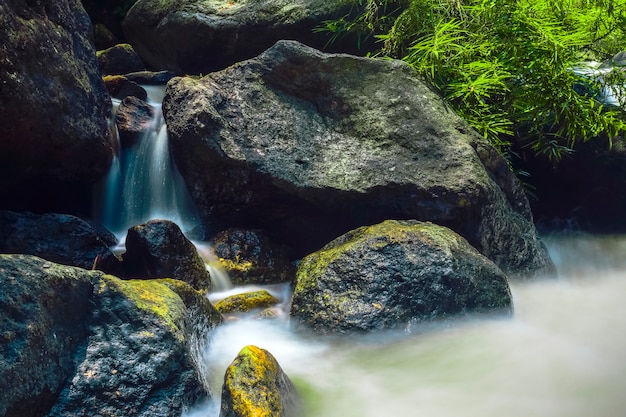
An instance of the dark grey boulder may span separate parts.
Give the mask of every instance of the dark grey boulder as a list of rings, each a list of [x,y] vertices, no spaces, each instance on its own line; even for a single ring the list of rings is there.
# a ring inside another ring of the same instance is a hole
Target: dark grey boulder
[[[145,223],[130,228],[125,241],[126,251],[122,256],[123,262],[127,277],[134,278],[174,278],[187,282],[194,288],[208,291],[211,287],[211,278],[202,259],[198,253],[194,244],[185,237],[181,230],[175,223],[165,220],[151,220]]]
[[[124,33],[144,62],[155,69],[165,69],[181,74],[197,74],[222,69],[237,62],[254,57],[281,39],[295,39],[314,47],[323,48],[329,41],[328,34],[314,33],[313,29],[324,21],[342,17],[350,12],[354,5],[342,0],[303,0],[296,2],[284,0],[249,1],[221,1],[139,0],[129,11],[123,23]],[[358,50],[356,38],[350,37],[330,46],[336,49],[352,51]]]
[[[104,229],[77,217],[70,215],[50,213],[40,215],[28,212],[22,212],[0,211],[0,253],[34,255],[61,264],[91,269],[98,257],[112,255],[109,248],[117,244],[117,239],[112,233]]]
[[[124,76],[120,75],[115,75],[111,76],[107,76],[103,77],[106,87],[111,97],[122,100],[130,96],[135,97],[143,101],[147,100],[147,91],[140,85],[137,82],[130,80]]]
[[[0,102],[0,206],[5,209],[68,212],[88,211],[90,187],[107,173],[113,156],[113,147],[107,121],[111,110],[110,100],[98,70],[93,43],[91,23],[79,0],[42,0],[38,1],[0,1]]]
[[[222,393],[220,417],[248,417],[261,416],[284,417],[298,417],[303,415],[301,401],[293,384],[289,378],[284,372],[272,354],[266,350],[250,345],[242,349],[226,371]]]
[[[180,281],[164,280],[138,280],[124,281],[101,272],[60,265],[29,255],[0,255],[0,316],[7,320],[0,321],[0,388],[0,416],[53,417],[85,415],[173,417],[211,395],[206,384],[207,372],[197,365],[198,340],[205,340],[222,319],[204,296]]]
[[[130,44],[118,44],[108,48],[97,52],[98,67],[103,75],[120,75],[145,70],[145,66]]]
[[[237,285],[283,283],[295,281],[295,266],[289,259],[287,251],[284,247],[274,244],[263,231],[232,228],[218,233],[212,240],[212,245],[215,255],[233,283]]]
[[[492,262],[478,252],[462,237],[445,227],[417,221],[389,221],[353,230],[333,241],[320,250],[304,258],[299,266],[290,315],[296,323],[321,333],[363,332],[396,328],[409,329],[415,324],[473,313],[509,314],[512,310],[511,296],[506,275]]]
[[[535,230],[528,202],[519,183],[505,162],[489,144],[454,113],[432,92],[411,67],[400,61],[377,60],[342,54],[325,54],[294,41],[281,41],[258,57],[200,79],[176,78],[169,82],[163,106],[173,155],[193,197],[206,222],[224,227],[241,226],[263,228],[276,242],[289,244],[299,256],[309,253],[350,229],[388,219],[415,219],[434,222],[452,228],[508,273],[530,275],[553,271],[553,265]]]
[[[150,105],[144,101],[134,96],[126,96],[120,103],[116,113],[115,120],[118,130],[120,143],[122,147],[131,147],[137,143],[143,135],[155,129],[154,122],[155,109]]]

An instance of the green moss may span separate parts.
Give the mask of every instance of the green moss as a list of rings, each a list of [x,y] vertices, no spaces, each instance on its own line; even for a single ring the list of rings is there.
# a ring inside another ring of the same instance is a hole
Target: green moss
[[[220,313],[241,312],[245,312],[278,304],[279,300],[277,299],[265,290],[234,295],[226,298],[216,303],[215,307]]]
[[[380,250],[389,245],[417,240],[449,253],[451,247],[457,247],[459,243],[459,237],[449,229],[429,222],[387,220],[375,225],[362,227],[349,232],[327,245],[319,251],[309,255],[303,259],[297,272],[297,280],[296,291],[298,292],[315,287],[317,278],[324,275],[327,268],[343,255],[352,250],[359,247],[367,247]]]
[[[241,262],[237,259],[233,261],[229,259],[219,258],[219,261],[222,267],[228,272],[233,272],[246,273],[254,269],[253,263],[249,261],[245,262]]]
[[[106,291],[107,287],[122,294],[138,308],[151,314],[157,318],[169,329],[181,339],[183,336],[178,324],[182,322],[184,315],[184,305],[179,295],[163,283],[155,280],[122,280],[110,275],[103,276],[104,285],[100,287],[100,292]]]
[[[231,395],[234,414],[238,416],[261,417],[270,417],[281,415],[281,403],[274,383],[279,372],[279,366],[274,357],[266,351],[255,346],[250,345],[243,348],[227,370],[225,384]]]

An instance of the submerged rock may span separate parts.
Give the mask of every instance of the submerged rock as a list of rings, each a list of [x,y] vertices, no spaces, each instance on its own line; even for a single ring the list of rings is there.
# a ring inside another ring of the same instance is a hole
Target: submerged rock
[[[247,312],[258,309],[261,309],[275,305],[279,303],[278,299],[265,290],[260,290],[258,291],[248,292],[227,297],[215,304],[215,307],[221,314],[243,312]]]
[[[87,212],[91,198],[90,187],[107,173],[113,157],[113,147],[107,121],[111,111],[111,103],[99,73],[92,41],[92,25],[79,0],[42,0],[38,1],[0,1],[0,122],[0,208],[22,210],[26,209],[41,212]]]
[[[13,254],[25,254],[34,255],[61,264],[92,269],[98,257],[113,255],[109,248],[117,243],[116,237],[110,232],[72,215],[49,213],[40,215],[28,212],[22,212],[0,211],[0,253]]]
[[[226,369],[222,394],[220,417],[297,417],[303,415],[299,397],[292,383],[271,353],[255,346],[250,345],[243,348],[230,366]]]
[[[204,262],[198,253],[193,243],[186,238],[180,229],[175,223],[165,220],[152,220],[143,224],[135,226],[129,229],[126,239],[126,251],[122,257],[127,276],[131,278],[175,278],[189,283],[192,287],[206,291],[211,289],[211,278]]]
[[[318,332],[326,333],[366,331],[410,326],[416,323],[471,313],[499,313],[512,311],[511,296],[506,276],[495,264],[479,253],[462,237],[445,227],[417,221],[389,221],[372,226],[365,226],[349,232],[330,243],[320,250],[304,258],[299,266],[290,314],[292,318]]]
[[[322,48],[328,44],[329,37],[323,33],[316,33],[312,30],[324,21],[345,16],[354,6],[348,2],[337,0],[301,0],[297,2],[282,0],[252,1],[243,0],[231,1],[218,0],[204,1],[199,0],[185,1],[139,0],[129,11],[123,23],[124,32],[143,60],[152,67],[182,73],[197,74],[222,69],[236,62],[254,57],[281,39],[295,39],[315,47]],[[351,36],[347,36],[343,42],[338,42],[332,47],[356,50],[357,41]]]
[[[126,281],[94,271],[60,265],[29,255],[0,255],[0,316],[7,319],[0,321],[0,388],[0,416],[47,416],[54,417],[84,415],[178,417],[182,411],[210,395],[205,384],[205,370],[199,369],[194,354],[198,340],[206,340],[207,334],[221,322],[221,317],[204,297],[182,282],[133,280]],[[199,310],[208,314],[198,318]]]
[[[220,263],[230,278],[232,283],[236,285],[282,283],[295,281],[295,266],[290,260],[284,247],[275,244],[263,233],[259,231],[233,228],[220,232],[212,239],[214,252]]]
[[[172,153],[198,207],[207,221],[225,228],[242,225],[264,229],[274,241],[291,245],[297,258],[311,252],[350,229],[391,218],[430,221],[452,228],[508,273],[529,275],[553,271],[554,267],[535,230],[528,202],[515,176],[494,149],[444,104],[410,66],[400,61],[369,59],[340,54],[325,54],[294,41],[281,41],[258,57],[200,79],[176,78],[168,83],[164,105]]]

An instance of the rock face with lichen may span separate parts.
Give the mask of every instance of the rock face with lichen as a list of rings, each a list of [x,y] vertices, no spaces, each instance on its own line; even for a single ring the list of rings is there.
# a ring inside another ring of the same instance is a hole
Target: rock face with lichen
[[[434,224],[415,221],[390,221],[353,230],[330,243],[320,250],[304,258],[299,266],[290,314],[297,322],[321,333],[368,331],[402,327],[409,329],[413,324],[470,313],[499,313],[512,311],[511,296],[506,276],[497,266],[479,253],[463,238],[449,229]]]
[[[230,366],[226,369],[222,394],[220,417],[297,417],[302,415],[301,403],[294,386],[271,353],[258,347],[249,345],[243,348]]]
[[[123,23],[125,34],[143,60],[154,68],[171,70],[177,73],[205,73],[224,68],[236,62],[254,57],[281,39],[296,39],[311,46],[322,48],[329,43],[327,34],[316,33],[312,30],[324,21],[342,17],[349,13],[353,5],[343,0],[301,0],[297,2],[282,0],[253,1],[249,0],[195,0],[189,1],[165,0],[139,0],[129,11]],[[331,46],[345,50],[355,50],[356,40],[349,36]]]
[[[237,285],[278,283],[293,282],[295,278],[295,268],[284,248],[273,243],[262,231],[235,228],[219,232],[212,240],[214,252],[220,263],[228,274],[232,283]]]
[[[91,35],[92,28],[90,20],[78,0],[40,0],[36,1],[0,1],[0,199],[2,207],[18,209],[25,207],[34,210],[36,206],[42,211],[61,211],[59,207],[76,209],[75,205],[90,201],[90,187],[106,174],[113,156],[107,119],[111,109],[110,99],[100,77]]]
[[[449,227],[464,237],[482,253],[508,273],[528,275],[553,271],[553,265],[535,230],[528,202],[518,182],[502,157],[434,94],[411,67],[401,61],[377,60],[341,54],[325,54],[294,41],[280,41],[261,55],[200,79],[176,78],[169,82],[163,104],[173,155],[198,207],[207,221],[223,228],[242,225],[263,229],[277,242],[289,245],[297,257],[312,252],[348,230],[388,219],[414,219],[429,221]]]
[[[204,297],[180,281],[123,281],[100,272],[60,265],[29,255],[0,255],[0,318],[0,376],[0,415],[20,417],[101,415],[114,416],[159,416],[178,417],[184,408],[189,407],[210,395],[205,384],[207,375],[199,369],[192,353],[197,351],[196,341],[205,339],[212,329],[221,321],[221,317]]]
[[[279,300],[273,296],[266,290],[260,290],[230,296],[216,303],[215,307],[220,313],[247,312],[272,306],[278,304]]]

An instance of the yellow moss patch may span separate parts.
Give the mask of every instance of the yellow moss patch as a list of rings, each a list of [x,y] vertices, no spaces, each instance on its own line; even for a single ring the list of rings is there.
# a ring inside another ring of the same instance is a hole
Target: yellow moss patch
[[[263,308],[278,304],[279,300],[274,297],[267,290],[262,290],[246,293],[233,295],[222,300],[215,304],[215,307],[221,314],[233,312],[245,312],[260,308]]]
[[[234,261],[229,259],[219,258],[219,261],[222,267],[228,272],[236,272],[245,273],[251,271],[255,266],[250,262],[239,262],[239,260]]]
[[[100,292],[104,291],[106,286],[115,291],[119,292],[136,305],[140,309],[148,312],[152,314],[181,339],[183,336],[179,325],[183,320],[185,312],[185,308],[182,300],[175,292],[166,285],[160,282],[152,280],[122,280],[113,276],[107,275],[103,277],[105,287],[100,287]]]

